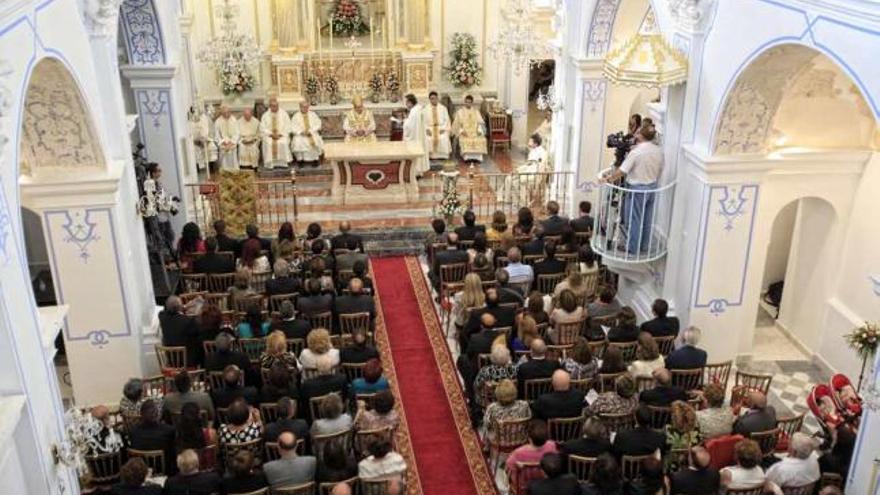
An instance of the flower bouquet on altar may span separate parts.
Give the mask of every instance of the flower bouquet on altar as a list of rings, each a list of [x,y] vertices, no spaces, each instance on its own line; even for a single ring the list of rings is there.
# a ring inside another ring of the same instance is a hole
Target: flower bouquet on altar
[[[392,70],[389,70],[386,75],[385,86],[389,94],[390,101],[396,103],[400,98],[400,82],[396,72]]]
[[[221,86],[224,95],[240,95],[252,89],[254,85],[254,78],[245,64],[241,63],[240,59],[236,57],[228,57],[224,62],[220,72]]]
[[[324,84],[324,90],[328,93],[329,97],[329,101],[331,105],[337,104],[339,99],[338,93],[339,89],[338,81],[336,80],[335,76],[330,75],[325,78]]]
[[[331,28],[334,34],[342,36],[356,36],[369,33],[369,27],[362,12],[363,7],[360,1],[356,0],[337,0],[333,5],[330,12],[331,18]]]
[[[873,360],[880,342],[880,324],[867,322],[865,324],[844,335],[844,338],[848,344],[857,354],[862,360],[862,365],[859,380],[858,389],[860,389],[865,369],[869,360]]]
[[[371,77],[369,82],[369,86],[371,93],[371,101],[374,103],[379,103],[385,85],[382,74],[376,71]]]
[[[454,181],[445,182],[441,200],[436,208],[436,214],[444,217],[449,224],[455,216],[463,213],[465,208],[460,199]]]
[[[306,82],[305,88],[305,92],[311,105],[317,105],[318,101],[318,95],[320,91],[320,85],[317,78],[314,76],[309,76]]]
[[[482,71],[477,60],[476,42],[473,35],[466,33],[453,33],[451,41],[452,47],[450,64],[444,68],[448,79],[455,87],[468,88],[481,83]]]

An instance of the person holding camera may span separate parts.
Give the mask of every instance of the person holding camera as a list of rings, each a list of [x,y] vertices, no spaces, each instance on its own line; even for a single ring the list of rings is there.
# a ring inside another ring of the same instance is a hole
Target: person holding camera
[[[601,182],[615,182],[625,176],[625,188],[627,192],[623,206],[622,223],[626,225],[627,233],[626,251],[632,255],[648,250],[650,244],[655,194],[653,190],[657,188],[664,163],[663,149],[655,143],[656,131],[653,125],[642,125],[635,134],[635,145],[620,166],[602,178]]]

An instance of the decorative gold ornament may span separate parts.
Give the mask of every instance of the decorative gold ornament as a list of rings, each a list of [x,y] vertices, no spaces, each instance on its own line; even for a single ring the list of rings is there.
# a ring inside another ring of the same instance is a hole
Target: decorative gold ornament
[[[655,88],[678,84],[685,82],[688,74],[688,61],[682,53],[670,46],[654,28],[652,16],[649,16],[644,29],[628,40],[622,45],[610,51],[606,56],[603,67],[603,74],[611,83],[620,85]]]

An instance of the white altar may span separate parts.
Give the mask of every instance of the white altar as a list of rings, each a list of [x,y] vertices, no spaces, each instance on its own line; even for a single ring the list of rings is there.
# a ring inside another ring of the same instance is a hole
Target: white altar
[[[415,173],[420,160],[425,160],[425,155],[418,143],[399,141],[382,141],[373,143],[348,143],[340,142],[326,143],[324,151],[325,159],[330,163],[333,171],[332,196],[336,204],[395,203],[407,203],[417,201],[419,194]]]

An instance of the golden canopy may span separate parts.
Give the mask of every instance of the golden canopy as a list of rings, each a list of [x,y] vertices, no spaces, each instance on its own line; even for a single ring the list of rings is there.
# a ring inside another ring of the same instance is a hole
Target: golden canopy
[[[614,84],[645,87],[662,87],[682,83],[687,79],[688,67],[687,58],[677,50],[668,45],[660,34],[652,32],[640,32],[620,46],[607,53],[603,67],[603,73],[608,80]]]

